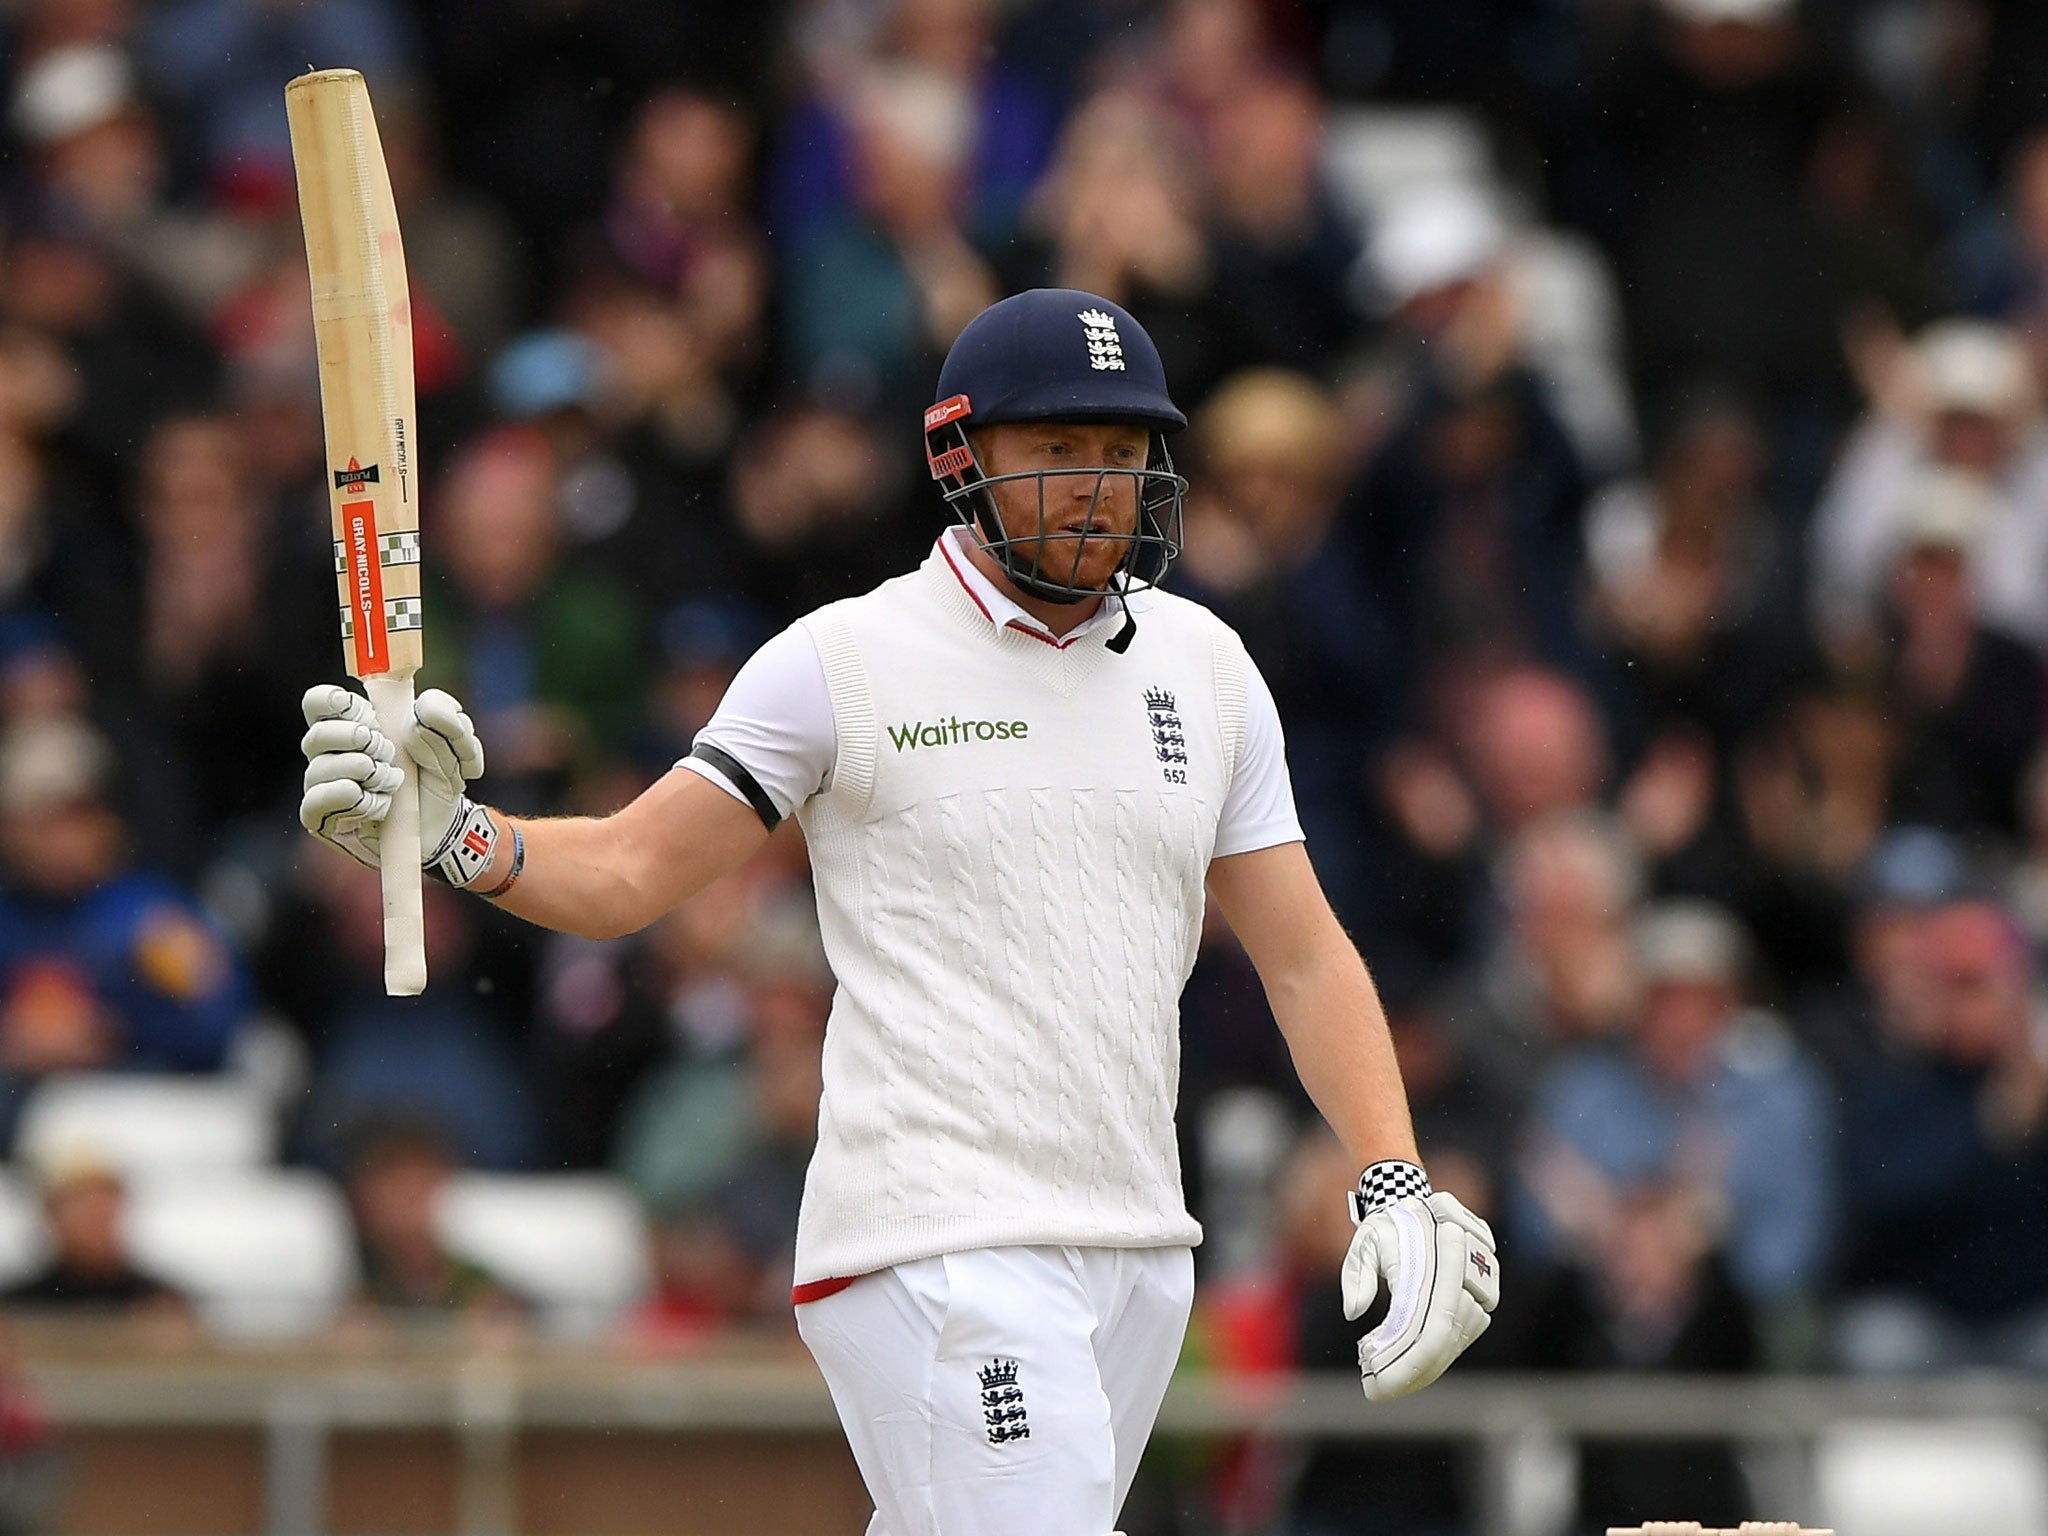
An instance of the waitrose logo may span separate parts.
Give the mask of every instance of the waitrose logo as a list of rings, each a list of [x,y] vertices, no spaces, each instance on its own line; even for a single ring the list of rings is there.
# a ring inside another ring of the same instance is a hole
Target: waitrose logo
[[[890,725],[885,728],[897,752],[912,751],[922,747],[939,747],[973,741],[1024,740],[1028,737],[1029,724],[1021,720],[1000,721],[970,720],[951,717],[935,722],[914,721],[901,725]]]

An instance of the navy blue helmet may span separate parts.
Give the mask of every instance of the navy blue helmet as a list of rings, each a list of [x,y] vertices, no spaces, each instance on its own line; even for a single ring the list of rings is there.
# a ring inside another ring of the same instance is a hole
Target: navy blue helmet
[[[1164,435],[1185,428],[1187,419],[1171,400],[1158,350],[1138,322],[1120,306],[1093,294],[1071,289],[1033,289],[1002,300],[980,313],[956,338],[940,371],[937,402],[924,415],[928,465],[949,506],[998,560],[1013,583],[1034,596],[1064,604],[1103,594],[1061,579],[1059,545],[1071,541],[1078,570],[1082,536],[1046,531],[1046,480],[1055,476],[1094,476],[1098,499],[1115,476],[1136,482],[1138,523],[1118,572],[1117,587],[1126,592],[1157,584],[1180,549],[1185,480],[1175,473]],[[985,474],[967,437],[968,428],[1016,422],[1129,423],[1150,429],[1150,449],[1143,470],[1100,467]],[[987,488],[1004,481],[1037,481],[1039,531],[1012,539]]]

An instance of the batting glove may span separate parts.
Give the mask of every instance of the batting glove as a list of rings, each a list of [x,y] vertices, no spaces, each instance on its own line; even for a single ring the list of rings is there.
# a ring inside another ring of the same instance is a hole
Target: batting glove
[[[301,703],[308,726],[300,747],[308,761],[299,816],[307,829],[367,866],[379,867],[381,826],[401,780],[392,741],[380,731],[369,700],[345,688],[324,683],[308,690]],[[496,822],[466,794],[466,782],[484,772],[484,752],[471,719],[452,695],[432,688],[417,696],[405,746],[418,768],[423,868],[458,886],[468,885],[487,866],[497,835]]]
[[[1367,1314],[1385,1281],[1390,1304],[1385,1319],[1360,1340],[1358,1352],[1365,1396],[1376,1403],[1400,1397],[1429,1385],[1487,1328],[1499,1294],[1498,1264],[1491,1228],[1448,1193],[1433,1192],[1423,1169],[1405,1161],[1384,1161],[1367,1168],[1350,1200],[1357,1229],[1341,1269],[1345,1318],[1355,1322]]]

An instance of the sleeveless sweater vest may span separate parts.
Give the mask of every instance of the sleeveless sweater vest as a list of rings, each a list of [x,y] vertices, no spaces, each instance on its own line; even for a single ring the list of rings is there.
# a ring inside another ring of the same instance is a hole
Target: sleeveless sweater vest
[[[801,1285],[972,1247],[1037,1244],[1137,1247],[1196,1243],[1201,1229],[1185,1209],[1174,1125],[1179,1059],[1178,999],[1195,960],[1210,852],[1243,737],[1249,662],[1236,635],[1199,605],[1153,592],[1127,654],[1107,650],[1114,623],[1065,645],[993,623],[936,551],[919,570],[805,619],[823,662],[839,743],[829,786],[799,810],[813,865],[823,937],[838,985],[825,1041],[819,1135],[802,1202],[794,1279]]]

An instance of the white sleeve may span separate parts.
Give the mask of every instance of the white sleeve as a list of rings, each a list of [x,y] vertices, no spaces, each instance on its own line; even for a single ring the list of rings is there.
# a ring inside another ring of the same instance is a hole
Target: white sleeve
[[[823,666],[808,628],[796,623],[764,643],[738,671],[713,716],[694,738],[693,753],[678,763],[750,806],[756,802],[746,778],[770,801],[778,817],[785,817],[826,786],[836,754],[836,729]],[[694,754],[709,749],[714,761]]]
[[[1246,717],[1238,763],[1225,797],[1212,857],[1224,857],[1303,839],[1287,767],[1283,732],[1274,699],[1257,666],[1247,658]]]

